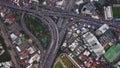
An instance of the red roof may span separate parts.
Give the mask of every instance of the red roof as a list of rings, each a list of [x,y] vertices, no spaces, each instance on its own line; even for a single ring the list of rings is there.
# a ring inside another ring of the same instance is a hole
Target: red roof
[[[96,68],[97,64],[95,61],[93,64]]]
[[[13,20],[11,21],[15,20],[15,17],[14,16],[10,16],[10,20]]]
[[[88,59],[88,56],[84,55],[83,54],[83,59]]]
[[[80,64],[80,61],[77,61],[78,64]]]

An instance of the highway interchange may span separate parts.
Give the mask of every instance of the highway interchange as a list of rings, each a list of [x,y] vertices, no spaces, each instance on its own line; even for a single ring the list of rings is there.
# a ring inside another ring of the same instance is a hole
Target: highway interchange
[[[68,6],[70,7],[66,7],[66,10],[63,10],[59,8],[53,7],[52,7],[45,5],[39,4],[41,5],[35,5],[39,7],[39,8],[46,9],[48,10],[46,11],[35,10],[28,8],[24,7],[20,7],[13,5],[0,2],[0,6],[6,7],[10,9],[12,9],[16,11],[20,11],[22,12],[21,21],[22,26],[24,30],[36,43],[41,52],[41,59],[39,63],[40,63],[39,68],[51,68],[52,65],[54,61],[58,50],[64,37],[67,27],[75,22],[78,22],[82,20],[85,21],[83,20],[88,21],[85,23],[89,22],[87,23],[90,24],[101,25],[105,23],[109,25],[111,29],[116,30],[114,31],[120,32],[119,30],[120,28],[120,22],[108,21],[103,20],[99,20],[84,16],[81,14],[77,14],[70,11],[72,7],[72,5],[74,4],[75,0],[70,0]],[[40,43],[39,42],[26,27],[25,23],[24,22],[24,15],[26,14],[32,16],[39,19],[47,25],[51,34],[51,41],[50,45],[47,50],[45,54],[43,54],[43,50]],[[57,24],[48,16],[53,16],[60,17],[60,21],[59,19],[60,23],[59,21]],[[66,23],[70,18],[73,18],[73,21],[70,23]],[[61,23],[61,18],[65,18],[64,20],[66,21],[62,23],[64,23],[63,26]],[[59,33],[59,29],[61,30]],[[72,4],[70,3],[74,3]],[[60,24],[61,26],[59,26]]]

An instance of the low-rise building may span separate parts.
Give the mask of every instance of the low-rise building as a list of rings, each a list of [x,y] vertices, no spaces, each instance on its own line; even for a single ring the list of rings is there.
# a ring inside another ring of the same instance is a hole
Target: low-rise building
[[[13,32],[12,34],[11,32],[10,37],[12,40],[13,41],[17,39],[18,38]]]
[[[74,4],[79,5],[85,2],[82,0],[78,0],[80,1],[75,1],[77,2]]]
[[[37,63],[40,59],[40,55],[39,54],[35,54],[34,56],[29,59],[28,63],[31,64],[35,61],[37,61]]]
[[[19,52],[21,52],[21,50],[17,45],[16,48],[18,51]]]
[[[63,4],[64,0],[60,0],[62,1],[57,1],[56,3],[57,7],[60,7],[61,8]]]
[[[120,61],[119,61],[115,64],[114,65],[115,68],[119,68],[120,66]]]
[[[38,3],[40,1],[36,0],[29,0],[32,2],[37,2]]]
[[[30,54],[32,54],[37,50],[33,47],[30,47],[27,49]]]
[[[10,68],[12,66],[12,62],[10,61],[6,62],[4,62],[0,63],[0,68]]]

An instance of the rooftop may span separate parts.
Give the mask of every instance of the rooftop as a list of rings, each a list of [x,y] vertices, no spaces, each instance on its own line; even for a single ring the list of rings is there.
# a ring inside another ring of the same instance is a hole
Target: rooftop
[[[90,32],[87,33],[83,35],[83,36],[86,41],[90,46],[92,49],[97,55],[98,56],[102,55],[104,53],[104,49],[95,36],[95,35]]]

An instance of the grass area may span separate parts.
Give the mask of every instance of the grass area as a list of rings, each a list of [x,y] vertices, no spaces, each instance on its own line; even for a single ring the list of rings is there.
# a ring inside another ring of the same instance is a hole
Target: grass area
[[[54,68],[63,68],[62,64],[59,62],[57,62]]]
[[[48,30],[47,26],[41,23],[39,23],[40,21],[29,16],[26,16],[25,18],[26,24],[28,28],[36,37],[37,38],[38,38],[41,43],[45,49],[47,46],[44,46],[49,43],[50,39],[50,34]]]
[[[120,18],[120,8],[114,7],[112,8],[113,12],[113,17],[116,18]]]
[[[61,58],[65,65],[69,68],[76,68],[70,60],[65,56],[62,58]]]
[[[0,35],[0,42],[5,50],[5,51],[0,57],[0,62],[4,62],[12,60],[11,59],[9,52],[8,53],[7,48],[5,44],[4,40]]]

